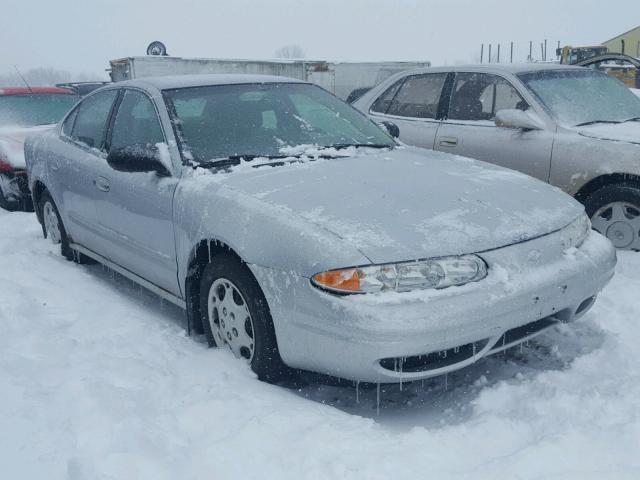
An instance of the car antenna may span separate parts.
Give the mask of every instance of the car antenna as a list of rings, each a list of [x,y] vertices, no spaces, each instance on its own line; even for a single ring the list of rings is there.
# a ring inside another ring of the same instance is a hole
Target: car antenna
[[[33,93],[33,92],[30,86],[24,77],[19,70],[16,64],[14,67],[19,76],[25,84],[29,92],[29,93]]]

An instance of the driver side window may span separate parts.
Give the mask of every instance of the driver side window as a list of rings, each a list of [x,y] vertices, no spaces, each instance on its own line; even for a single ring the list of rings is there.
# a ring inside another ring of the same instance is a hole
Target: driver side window
[[[90,96],[83,100],[77,109],[77,114],[73,114],[75,120],[71,134],[72,139],[89,147],[100,150],[104,150],[106,124],[110,114],[113,102],[117,94],[117,90],[107,90]]]
[[[126,90],[122,101],[119,107],[115,118],[110,146],[110,150],[135,145],[153,145],[164,142],[164,137],[156,111],[150,99],[144,94],[135,90]]]
[[[529,106],[516,90],[504,79],[496,75],[477,73],[458,73],[455,78],[454,87],[449,108],[448,119],[457,120],[477,121],[481,120],[490,121],[494,119],[497,112],[504,109],[514,109],[527,110]]]

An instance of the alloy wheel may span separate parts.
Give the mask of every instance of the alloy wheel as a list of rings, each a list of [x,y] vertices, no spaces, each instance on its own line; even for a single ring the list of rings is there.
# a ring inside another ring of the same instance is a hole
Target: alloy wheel
[[[218,347],[221,347],[226,344],[236,357],[245,359],[249,363],[253,360],[255,346],[253,321],[246,302],[239,290],[231,281],[225,278],[218,278],[211,285],[208,296],[208,318],[213,336]]]
[[[599,232],[607,237],[617,249],[627,249],[640,250],[640,208],[632,204],[625,202],[612,202],[598,209],[591,218],[592,226]]]
[[[60,226],[57,214],[53,205],[50,201],[46,201],[43,207],[43,217],[45,228],[47,235],[52,242],[52,243],[57,244],[61,243],[62,238]]]

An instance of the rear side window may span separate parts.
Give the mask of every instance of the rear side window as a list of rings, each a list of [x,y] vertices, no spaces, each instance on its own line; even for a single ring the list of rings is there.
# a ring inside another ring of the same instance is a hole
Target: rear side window
[[[76,117],[77,117],[78,109],[79,108],[75,108],[64,121],[62,129],[62,133],[66,136],[71,137],[72,131]]]
[[[435,119],[436,118],[442,90],[447,74],[445,73],[432,74],[418,75],[407,77],[394,98],[386,114],[406,117]]]
[[[80,104],[73,127],[71,135],[73,139],[90,147],[102,150],[104,149],[105,132],[107,122],[113,102],[117,94],[117,90],[108,90],[88,97]]]
[[[528,105],[510,83],[501,77],[495,75],[479,73],[458,73],[455,78],[454,87],[450,103],[448,118],[454,120],[464,120],[473,121],[494,119],[496,112],[505,109],[517,109],[526,110]]]
[[[394,98],[405,79],[403,78],[390,87],[380,96],[376,100],[372,105],[371,110],[373,112],[379,113],[386,114]]]
[[[154,144],[164,142],[163,134],[156,111],[150,99],[143,93],[133,90],[126,90],[124,97],[118,109],[114,122],[110,148],[112,149],[135,145]]]

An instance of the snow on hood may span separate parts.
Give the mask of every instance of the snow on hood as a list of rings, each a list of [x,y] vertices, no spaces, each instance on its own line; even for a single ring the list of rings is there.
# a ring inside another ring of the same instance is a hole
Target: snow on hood
[[[587,137],[600,139],[604,140],[626,142],[629,143],[640,144],[640,121],[630,121],[625,123],[615,124],[595,124],[587,126],[579,127],[579,134]]]
[[[466,158],[415,148],[400,147],[392,151],[384,150],[372,154],[310,162],[297,166],[265,167],[256,169],[246,166],[237,173],[223,174],[225,186],[275,206],[279,206],[321,228],[328,230],[349,242],[375,263],[484,251],[543,235],[564,227],[582,213],[583,207],[558,189],[514,171]]]
[[[13,127],[0,127],[0,152],[5,159],[15,168],[25,168],[24,149],[24,143],[27,137],[52,130],[55,126],[55,125],[42,125],[30,127],[23,127],[19,126]]]

